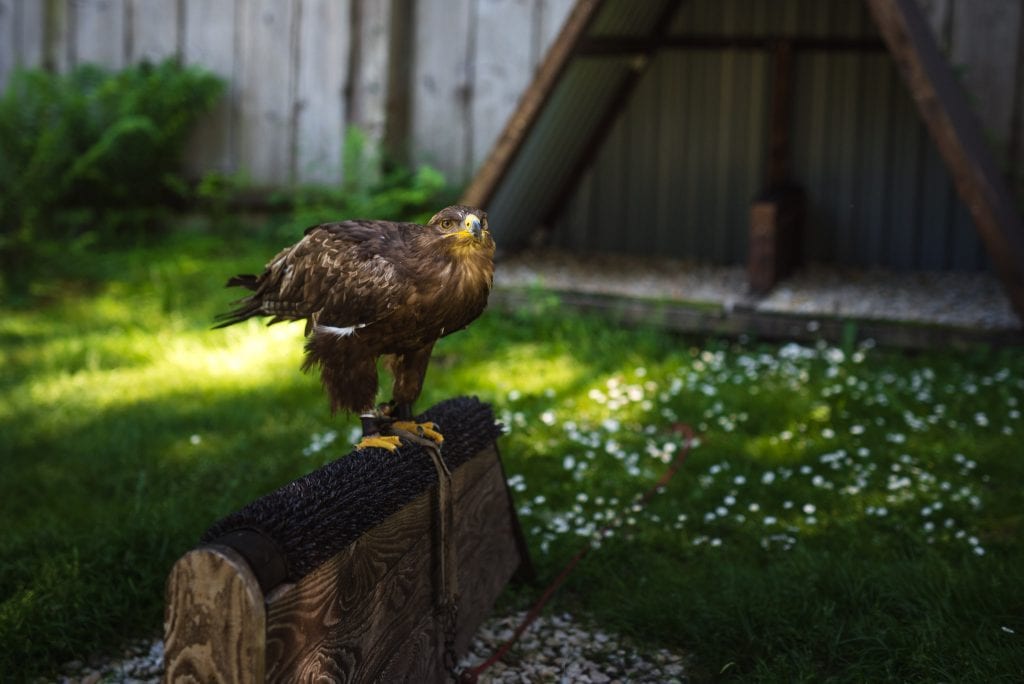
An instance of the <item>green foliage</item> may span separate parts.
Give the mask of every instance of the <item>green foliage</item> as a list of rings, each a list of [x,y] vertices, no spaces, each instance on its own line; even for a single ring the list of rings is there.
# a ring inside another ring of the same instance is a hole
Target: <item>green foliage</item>
[[[342,152],[343,164],[343,182],[337,187],[317,185],[302,186],[291,192],[294,206],[291,216],[282,227],[282,235],[292,236],[311,226],[322,222],[353,218],[425,221],[439,209],[451,203],[454,193],[446,184],[444,176],[437,170],[425,164],[414,170],[403,167],[393,167],[385,171],[379,171],[382,165],[364,132],[353,126],[347,132]]]
[[[171,59],[158,64],[143,63],[113,74],[96,66],[82,66],[63,76],[39,70],[16,71],[0,103],[0,256],[8,288],[23,290],[32,272],[86,244],[82,235],[152,231],[161,221],[161,207],[183,198],[187,191],[179,172],[182,154],[189,132],[197,118],[212,107],[224,89],[220,79],[195,67],[184,67]]]

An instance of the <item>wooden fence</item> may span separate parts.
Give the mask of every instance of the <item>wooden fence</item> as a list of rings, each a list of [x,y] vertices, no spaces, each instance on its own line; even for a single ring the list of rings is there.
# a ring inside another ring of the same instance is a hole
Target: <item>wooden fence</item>
[[[15,66],[45,66],[61,72],[86,61],[114,67],[175,54],[187,63],[201,64],[229,80],[229,97],[198,131],[188,156],[191,170],[245,171],[258,184],[279,185],[297,181],[338,181],[341,174],[341,146],[346,127],[356,125],[414,161],[433,163],[455,184],[466,181],[484,158],[572,5],[574,0],[0,0],[0,87]],[[920,0],[952,61],[960,71],[1001,162],[1011,175],[1024,175],[1024,11],[1020,0]],[[741,0],[736,10],[755,4],[772,0]]]
[[[155,60],[174,55],[191,64],[199,64],[226,78],[230,85],[227,100],[203,125],[189,151],[190,170],[244,171],[258,184],[279,185],[295,181],[339,181],[342,141],[348,126],[361,126],[375,141],[387,138],[391,148],[410,152],[413,160],[437,165],[453,183],[462,183],[485,156],[571,6],[572,0],[173,0],[0,0],[0,88],[15,66],[44,66],[61,72],[87,61],[116,68],[145,59]]]

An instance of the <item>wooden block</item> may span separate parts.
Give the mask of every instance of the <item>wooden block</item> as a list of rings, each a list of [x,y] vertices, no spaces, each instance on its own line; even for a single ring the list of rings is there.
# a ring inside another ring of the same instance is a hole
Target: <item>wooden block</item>
[[[266,611],[259,585],[247,562],[233,549],[221,546],[206,546],[189,551],[175,564],[168,579],[165,621],[165,682],[205,682],[242,683],[263,681],[265,656],[264,640]]]
[[[767,193],[753,202],[750,212],[750,233],[748,263],[748,277],[751,290],[757,293],[765,293],[772,289],[779,281],[793,272],[799,264],[804,205],[803,192],[795,187]]]
[[[229,666],[236,667],[221,681],[264,681],[291,681],[443,681],[447,675],[444,666],[445,630],[439,609],[441,552],[438,536],[438,492],[435,484],[296,582],[262,590],[252,568],[236,559],[208,561],[223,554],[219,547],[206,546],[187,553],[174,568],[168,586],[166,656],[168,675],[195,672],[198,681],[211,681]],[[453,538],[460,599],[454,647],[461,654],[515,570],[527,560],[496,446],[493,442],[452,472]],[[225,664],[223,653],[250,654],[243,662]],[[223,612],[219,622],[209,618],[214,606]],[[235,595],[257,598],[241,602]]]

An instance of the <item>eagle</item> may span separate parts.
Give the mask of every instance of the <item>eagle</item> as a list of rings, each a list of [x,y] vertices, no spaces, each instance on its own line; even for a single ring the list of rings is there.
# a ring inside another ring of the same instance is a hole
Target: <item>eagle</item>
[[[233,309],[216,317],[217,329],[257,317],[271,317],[268,325],[284,321],[305,320],[304,372],[317,367],[333,413],[342,410],[360,415],[363,434],[355,449],[378,447],[394,452],[402,443],[393,430],[403,430],[440,443],[444,437],[434,423],[414,423],[412,407],[421,392],[433,345],[438,339],[465,328],[484,311],[493,282],[494,245],[485,211],[457,204],[440,210],[425,225],[377,220],[352,220],[316,225],[306,230],[302,239],[275,255],[260,275],[244,274],[229,278],[227,287],[245,287],[253,293],[232,303]],[[390,402],[376,406],[378,386],[377,362],[383,357],[395,378]]]

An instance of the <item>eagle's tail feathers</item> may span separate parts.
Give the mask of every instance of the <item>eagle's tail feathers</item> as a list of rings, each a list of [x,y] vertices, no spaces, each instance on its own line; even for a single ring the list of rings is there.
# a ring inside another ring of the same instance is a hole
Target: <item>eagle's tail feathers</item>
[[[257,276],[252,274],[240,274],[230,278],[226,283],[226,287],[244,287],[251,290],[257,290]]]
[[[246,320],[252,317],[262,315],[261,306],[258,301],[253,301],[252,298],[245,298],[236,302],[241,305],[230,311],[216,315],[214,320],[218,322],[213,329],[223,328]]]

